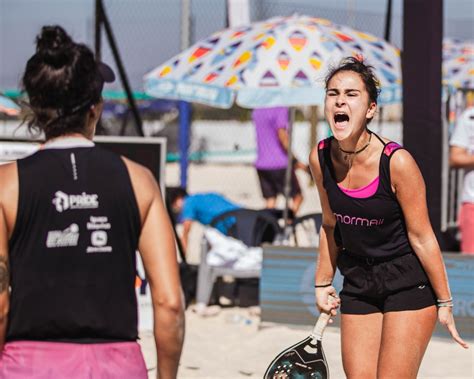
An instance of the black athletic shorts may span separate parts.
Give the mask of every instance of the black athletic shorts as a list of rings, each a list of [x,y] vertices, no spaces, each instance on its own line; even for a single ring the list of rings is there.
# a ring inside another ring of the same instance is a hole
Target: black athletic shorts
[[[416,254],[410,253],[393,258],[383,259],[368,258],[362,257],[344,251],[339,254],[337,262],[338,268],[344,277],[343,288],[340,293],[342,314],[364,314],[422,309],[436,304],[436,296],[430,284],[427,276]]]
[[[265,170],[257,169],[258,176],[262,193],[262,194],[265,199],[275,197],[279,194],[284,194],[284,186],[285,182],[286,168],[279,169]],[[290,182],[291,186],[290,191],[290,197],[294,197],[298,194],[301,194],[301,189],[298,182],[294,169],[292,169]]]

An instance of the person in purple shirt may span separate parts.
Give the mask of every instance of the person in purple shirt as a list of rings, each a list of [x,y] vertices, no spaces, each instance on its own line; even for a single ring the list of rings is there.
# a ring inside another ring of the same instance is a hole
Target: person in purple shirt
[[[271,108],[265,108],[255,109],[252,114],[252,118],[254,122],[256,130],[257,150],[257,158],[255,164],[263,197],[266,199],[266,208],[275,208],[277,198],[278,194],[284,194],[284,189],[286,168],[288,164],[288,157],[287,152],[289,143],[288,128],[288,108],[282,107],[275,107]],[[291,201],[290,208],[295,215],[300,207],[303,200],[302,192],[295,173],[295,168],[307,168],[304,164],[295,160],[291,176],[291,188],[290,193]]]

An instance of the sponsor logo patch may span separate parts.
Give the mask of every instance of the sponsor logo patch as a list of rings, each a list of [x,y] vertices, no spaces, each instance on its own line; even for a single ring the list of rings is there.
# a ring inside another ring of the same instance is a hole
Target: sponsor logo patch
[[[98,216],[100,217],[94,216],[90,216],[90,220],[87,224],[87,229],[90,230],[96,230],[98,229],[107,230],[111,229],[111,225],[108,221],[108,218],[104,216]]]
[[[107,245],[108,241],[108,235],[107,231],[111,229],[111,225],[106,216],[90,216],[89,221],[87,224],[87,229],[92,231],[90,239],[90,246],[87,247],[87,253],[108,253],[112,252],[112,247]]]
[[[74,223],[67,228],[63,230],[57,230],[49,231],[47,236],[46,245],[48,248],[69,247],[77,246],[79,237],[79,226]]]
[[[62,212],[71,209],[94,209],[99,207],[98,194],[88,194],[84,192],[80,194],[67,194],[61,191],[57,191],[52,201],[58,212]]]
[[[345,215],[334,213],[335,216],[337,221],[343,224],[353,225],[358,226],[368,226],[366,227],[378,226],[382,225],[384,223],[384,219],[370,219],[361,217]]]

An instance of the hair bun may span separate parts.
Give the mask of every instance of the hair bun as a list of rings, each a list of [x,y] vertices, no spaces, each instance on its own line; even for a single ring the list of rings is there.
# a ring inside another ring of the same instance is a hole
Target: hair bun
[[[41,34],[37,37],[36,42],[37,46],[36,50],[37,54],[41,56],[46,64],[48,64],[56,68],[60,68],[69,63],[72,58],[72,52],[70,48],[73,44],[71,37],[66,32],[64,29],[57,25],[55,26],[44,26],[41,31]]]

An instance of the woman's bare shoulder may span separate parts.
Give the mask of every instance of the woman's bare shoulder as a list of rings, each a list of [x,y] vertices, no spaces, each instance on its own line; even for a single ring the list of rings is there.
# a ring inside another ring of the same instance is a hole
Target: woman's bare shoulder
[[[421,185],[423,182],[422,174],[414,158],[406,149],[400,149],[395,152],[391,158],[390,163],[390,170],[391,180],[395,187],[400,188],[400,186],[408,186],[416,184],[417,185]]]
[[[16,173],[17,171],[17,162],[15,161],[10,162],[1,164],[0,165],[0,175],[11,175]]]
[[[6,195],[8,199],[8,194],[11,190],[18,189],[18,171],[16,162],[9,162],[11,163],[0,164],[0,196]]]
[[[136,181],[145,186],[149,185],[156,186],[156,181],[151,171],[146,167],[134,161],[123,156],[121,157],[125,164],[133,181]]]
[[[415,160],[411,153],[405,149],[400,149],[395,152],[394,152],[392,157],[391,158],[391,169],[402,170],[413,166],[417,167],[416,161]]]
[[[144,166],[127,158],[122,156],[122,159],[127,167],[134,192],[141,210],[145,211],[153,201],[156,195],[160,193],[159,187],[155,178],[151,171]]]
[[[322,176],[321,163],[320,165],[319,151],[324,148],[327,147],[327,140],[323,140],[316,144],[312,149],[310,153],[309,158],[310,169],[314,178],[319,180]]]

